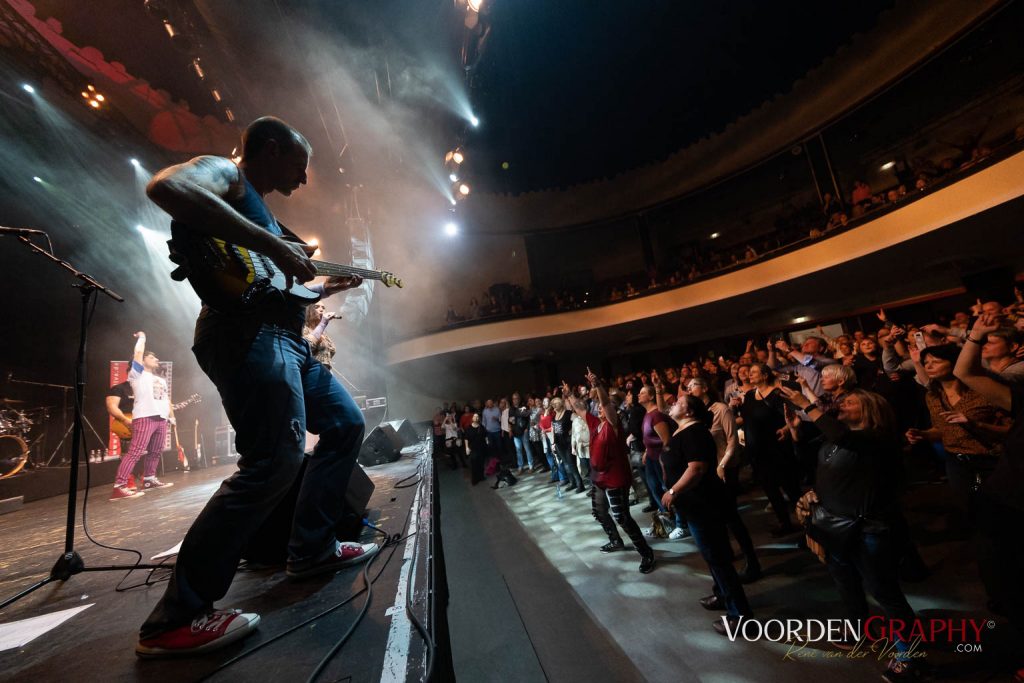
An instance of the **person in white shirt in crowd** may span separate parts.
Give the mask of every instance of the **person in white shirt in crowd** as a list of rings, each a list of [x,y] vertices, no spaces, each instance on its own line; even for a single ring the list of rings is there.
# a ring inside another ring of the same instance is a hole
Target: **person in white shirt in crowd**
[[[588,490],[592,488],[590,477],[590,429],[585,418],[574,412],[572,416],[571,441],[571,452],[578,460],[580,473]],[[577,405],[585,403],[585,398],[576,398]]]

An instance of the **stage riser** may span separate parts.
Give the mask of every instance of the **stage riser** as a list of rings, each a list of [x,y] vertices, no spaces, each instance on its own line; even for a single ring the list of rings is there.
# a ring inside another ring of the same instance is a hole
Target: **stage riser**
[[[0,500],[22,496],[25,503],[54,496],[67,495],[70,473],[70,467],[49,467],[26,470],[11,478],[0,480]],[[120,461],[119,459],[90,464],[91,485],[113,484]],[[181,469],[175,452],[167,451],[162,454],[163,471],[169,472]],[[86,485],[86,475],[85,464],[79,467],[78,490],[84,490]],[[136,472],[141,472],[141,461],[136,467]]]

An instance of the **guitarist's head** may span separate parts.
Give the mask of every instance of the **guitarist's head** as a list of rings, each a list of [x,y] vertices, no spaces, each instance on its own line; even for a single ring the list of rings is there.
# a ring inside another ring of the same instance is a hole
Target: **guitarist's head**
[[[156,354],[151,351],[146,351],[143,357],[143,367],[150,372],[154,372],[159,369],[159,360]]]
[[[311,145],[303,135],[284,121],[275,117],[268,116],[257,119],[248,126],[242,137],[242,160],[239,165],[248,180],[262,196],[275,191],[287,196],[307,182],[306,170],[312,151]]]

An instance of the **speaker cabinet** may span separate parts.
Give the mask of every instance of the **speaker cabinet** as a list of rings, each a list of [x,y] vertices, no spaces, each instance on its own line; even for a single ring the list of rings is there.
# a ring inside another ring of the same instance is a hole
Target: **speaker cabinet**
[[[388,425],[375,427],[366,437],[360,449],[358,461],[364,468],[393,462],[399,459],[401,447],[398,443],[397,433]]]
[[[402,419],[387,422],[397,434],[401,443],[401,448],[417,445],[419,441],[419,436],[414,428],[408,420]]]

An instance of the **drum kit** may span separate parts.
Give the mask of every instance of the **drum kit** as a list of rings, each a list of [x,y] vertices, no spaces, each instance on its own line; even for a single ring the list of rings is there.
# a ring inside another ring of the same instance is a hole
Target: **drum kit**
[[[44,431],[43,427],[49,418],[49,407],[28,408],[26,401],[4,398],[0,398],[0,480],[13,476],[22,470],[28,462],[32,447],[43,435]]]

